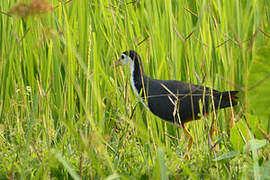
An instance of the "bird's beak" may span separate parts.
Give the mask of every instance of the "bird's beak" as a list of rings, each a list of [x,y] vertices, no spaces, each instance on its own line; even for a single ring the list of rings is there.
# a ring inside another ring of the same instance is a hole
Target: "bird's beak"
[[[114,68],[115,68],[121,65],[122,63],[121,64],[121,59],[118,59],[114,62],[113,67]]]

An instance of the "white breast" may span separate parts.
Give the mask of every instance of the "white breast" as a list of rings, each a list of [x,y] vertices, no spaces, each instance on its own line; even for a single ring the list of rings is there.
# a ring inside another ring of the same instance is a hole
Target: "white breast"
[[[131,73],[130,82],[133,90],[136,95],[140,100],[146,108],[148,108],[145,103],[143,99],[139,96],[139,93],[135,85],[134,76],[133,77],[134,71],[134,62],[132,62],[134,61],[130,62],[130,69]]]
[[[131,75],[130,80],[132,88],[135,93],[137,97],[139,97],[139,93],[135,86],[134,75],[133,77],[134,71],[134,63],[132,62],[130,63],[130,67]]]

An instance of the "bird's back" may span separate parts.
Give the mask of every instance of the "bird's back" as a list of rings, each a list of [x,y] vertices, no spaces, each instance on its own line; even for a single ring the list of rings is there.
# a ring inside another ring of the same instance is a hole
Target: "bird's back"
[[[182,123],[187,122],[191,120],[199,118],[199,113],[205,114],[209,112],[212,108],[219,109],[227,107],[236,105],[238,103],[233,100],[237,91],[220,92],[203,86],[196,85],[174,80],[158,80],[149,78],[145,76],[144,78],[144,87],[146,94],[148,106],[152,113],[163,119],[167,121],[174,122],[179,122],[180,119]],[[209,105],[214,104],[214,107]]]

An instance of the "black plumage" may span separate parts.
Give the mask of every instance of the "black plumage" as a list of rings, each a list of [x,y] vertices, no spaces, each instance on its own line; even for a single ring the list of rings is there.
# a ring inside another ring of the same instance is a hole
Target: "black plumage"
[[[193,143],[193,139],[189,131],[185,128],[185,124],[190,121],[195,120],[200,118],[200,114],[207,115],[211,111],[234,106],[237,104],[236,99],[237,99],[236,95],[239,91],[231,91],[221,92],[207,87],[184,82],[175,80],[161,80],[153,79],[149,77],[144,74],[143,67],[140,57],[135,51],[132,50],[123,52],[119,61],[126,65],[130,64],[131,74],[131,83],[132,87],[136,94],[142,98],[152,113],[164,120],[175,124],[183,128],[185,134],[189,137],[188,150],[189,151]]]
[[[200,113],[205,114],[214,109],[216,110],[228,107],[234,106],[238,103],[235,100],[235,96],[238,91],[230,91],[222,92],[203,86],[188,83],[175,80],[159,80],[148,77],[144,74],[143,68],[140,57],[136,52],[131,50],[123,53],[127,56],[134,62],[134,66],[131,79],[135,85],[137,93],[145,100],[147,105],[152,113],[165,120],[170,122],[177,123],[185,123],[192,120],[198,119]]]

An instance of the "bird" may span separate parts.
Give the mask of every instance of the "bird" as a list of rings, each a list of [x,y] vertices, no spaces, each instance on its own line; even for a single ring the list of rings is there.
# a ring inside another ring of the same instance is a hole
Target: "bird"
[[[185,135],[189,138],[188,143],[188,152],[189,152],[193,143],[193,138],[190,133],[186,128],[185,124],[191,121],[200,119],[202,115],[207,116],[209,112],[237,105],[237,95],[238,91],[228,91],[222,92],[208,87],[175,80],[161,80],[148,77],[144,72],[143,66],[141,58],[137,52],[133,50],[129,50],[122,53],[116,64],[118,65],[122,64],[130,67],[130,82],[135,95],[141,98],[142,102],[153,114],[166,121],[174,124],[179,127],[183,128]]]

